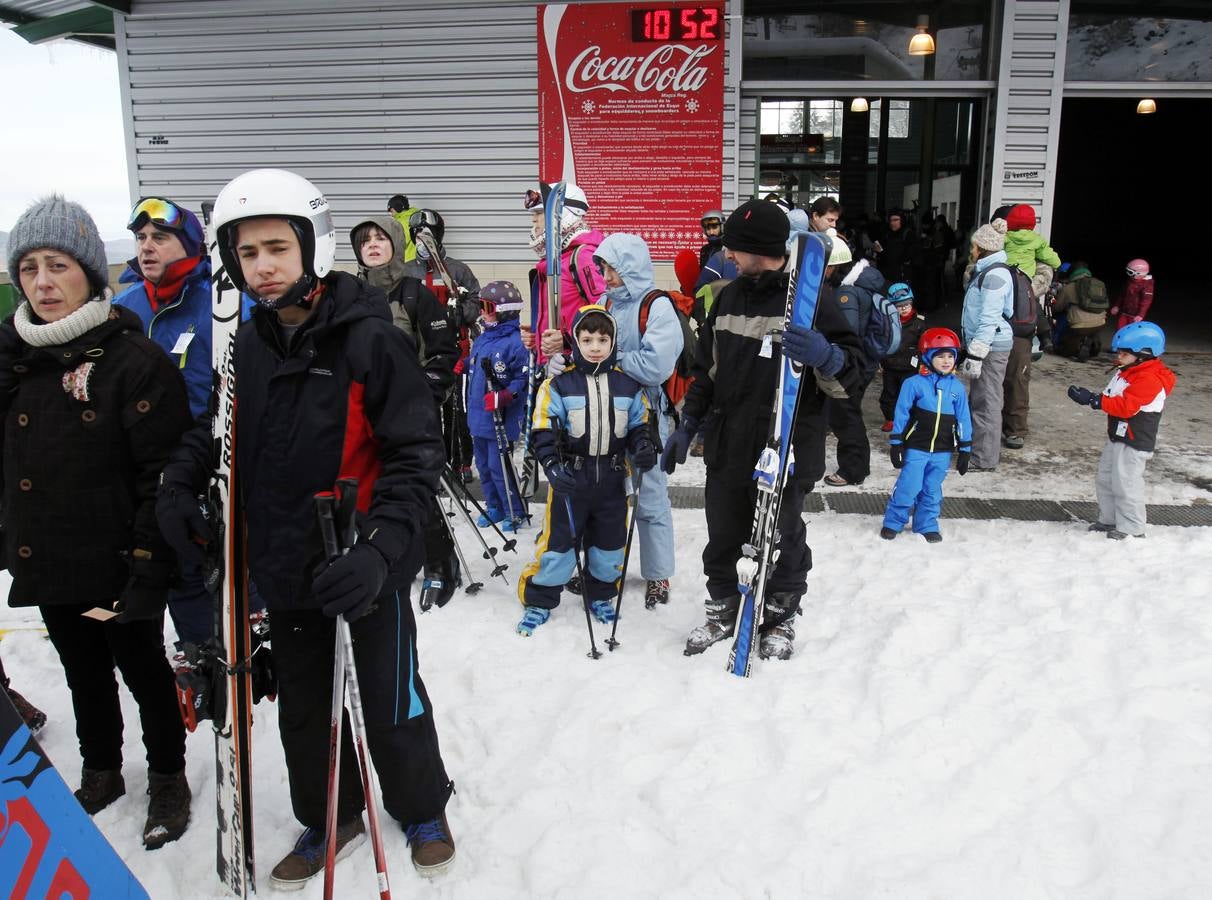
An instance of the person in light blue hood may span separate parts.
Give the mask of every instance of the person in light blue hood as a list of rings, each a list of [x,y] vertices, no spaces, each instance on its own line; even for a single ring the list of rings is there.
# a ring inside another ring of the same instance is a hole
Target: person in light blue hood
[[[790,228],[790,235],[786,246],[788,256],[793,256],[799,235],[809,233],[811,229],[808,213],[802,209],[796,208],[787,212]]]
[[[672,301],[656,287],[649,248],[638,235],[618,233],[607,236],[594,252],[594,259],[604,275],[611,311],[617,323],[618,366],[642,386],[663,443],[673,428],[672,411],[662,386],[673,372],[683,345],[682,330]],[[668,602],[670,580],[675,570],[675,550],[672,514],[665,474],[657,467],[644,474],[636,508],[640,547],[641,573],[647,583],[645,601],[648,608]],[[655,292],[663,295],[651,300],[644,328],[640,329],[640,313],[643,299]]]

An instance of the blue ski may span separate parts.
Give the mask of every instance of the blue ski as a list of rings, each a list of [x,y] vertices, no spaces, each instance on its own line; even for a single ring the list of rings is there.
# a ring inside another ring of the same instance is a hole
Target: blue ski
[[[750,541],[744,545],[737,564],[738,584],[741,599],[728,668],[735,676],[748,677],[757,647],[765,603],[765,590],[770,571],[777,559],[776,535],[783,490],[788,474],[794,470],[792,433],[800,402],[803,365],[782,358],[774,404],[771,436],[756,465],[754,475],[758,489]],[[783,328],[793,324],[812,327],[831,245],[829,238],[817,232],[799,236],[790,274]]]

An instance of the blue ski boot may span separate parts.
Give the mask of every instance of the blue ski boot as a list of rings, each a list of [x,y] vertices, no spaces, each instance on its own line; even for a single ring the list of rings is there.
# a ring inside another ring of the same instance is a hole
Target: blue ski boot
[[[535,629],[546,622],[550,616],[550,609],[531,606],[527,606],[523,617],[517,626],[517,633],[524,636],[532,636]]]
[[[485,513],[481,513],[476,522],[477,527],[482,528],[489,528],[493,524],[499,523],[505,520],[506,515],[498,510],[487,508]]]
[[[615,621],[616,615],[612,600],[605,599],[594,601],[590,605],[590,610],[593,616],[602,624],[609,624]]]

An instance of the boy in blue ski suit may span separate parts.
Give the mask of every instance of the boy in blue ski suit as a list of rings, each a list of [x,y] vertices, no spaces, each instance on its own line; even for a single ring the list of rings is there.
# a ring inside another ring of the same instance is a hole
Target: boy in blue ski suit
[[[953,374],[960,347],[959,337],[947,328],[930,328],[923,334],[918,346],[921,362],[921,373],[904,380],[893,418],[893,432],[890,436],[890,455],[893,466],[901,471],[889,500],[880,534],[886,540],[893,540],[909,520],[912,511],[913,531],[923,535],[929,543],[942,541],[937,523],[943,497],[941,487],[950,463],[952,450],[958,449],[956,468],[961,476],[966,473],[971,455],[971,420],[967,395],[963,386]]]
[[[626,454],[630,453],[634,467],[643,472],[655,466],[656,452],[649,433],[647,404],[640,385],[617,367],[616,323],[604,306],[583,306],[574,320],[573,366],[541,384],[535,403],[532,438],[537,459],[543,467],[549,486],[543,526],[534,561],[523,570],[517,591],[526,611],[516,630],[526,636],[546,621],[559,602],[563,587],[577,570],[576,553],[583,547],[585,564],[582,588],[584,602],[601,622],[614,619],[612,599],[617,589],[624,554],[627,508],[624,480],[627,476]]]
[[[607,284],[606,292],[617,327],[618,367],[640,384],[662,444],[673,430],[673,412],[663,386],[672,374],[683,348],[683,333],[672,300],[656,288],[649,249],[641,237],[618,232],[607,237],[593,254]],[[641,575],[646,581],[645,604],[648,609],[668,602],[671,578],[675,571],[675,547],[672,511],[664,472],[655,468],[643,475],[636,506]],[[655,291],[659,295],[650,301],[642,333],[640,327],[642,301]]]
[[[482,333],[473,343],[467,364],[468,390],[466,407],[475,465],[483,488],[486,512],[478,523],[482,528],[500,522],[503,531],[511,531],[526,514],[526,509],[509,474],[504,471],[494,423],[494,412],[500,412],[509,448],[518,439],[525,410],[524,399],[529,377],[529,355],[521,343],[518,319],[523,302],[519,289],[510,281],[494,281],[483,287],[480,292]]]

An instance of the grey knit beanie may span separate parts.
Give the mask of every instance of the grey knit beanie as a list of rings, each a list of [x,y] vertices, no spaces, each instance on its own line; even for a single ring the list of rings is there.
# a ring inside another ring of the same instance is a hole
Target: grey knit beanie
[[[1005,236],[1007,229],[1007,221],[996,217],[992,222],[981,226],[975,231],[972,237],[972,242],[982,249],[988,251],[999,251],[1004,248]]]
[[[53,248],[71,255],[83,268],[94,291],[99,292],[108,284],[108,265],[105,247],[94,221],[83,207],[57,194],[35,202],[23,212],[13,227],[8,239],[8,268],[13,285],[20,291],[20,279],[17,271],[20,260],[28,252],[42,248]]]

